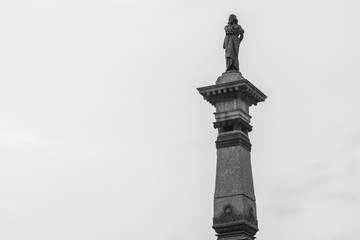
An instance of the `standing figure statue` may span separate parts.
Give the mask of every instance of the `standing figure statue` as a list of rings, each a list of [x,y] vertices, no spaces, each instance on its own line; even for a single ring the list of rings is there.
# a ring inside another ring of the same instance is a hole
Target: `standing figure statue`
[[[226,63],[226,71],[235,70],[239,71],[239,62],[238,58],[240,42],[243,40],[244,35],[244,31],[240,25],[238,25],[238,21],[236,15],[232,14],[229,17],[228,23],[225,27],[226,36],[225,37],[223,47],[225,49]]]

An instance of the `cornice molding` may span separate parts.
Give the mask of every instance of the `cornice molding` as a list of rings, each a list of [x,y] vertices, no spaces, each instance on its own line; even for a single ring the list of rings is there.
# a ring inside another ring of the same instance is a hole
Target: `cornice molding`
[[[257,105],[257,103],[265,100],[268,97],[258,89],[246,79],[229,82],[198,88],[197,89],[204,99],[214,106],[218,103],[221,102],[233,99],[240,98],[250,106],[253,105]]]
[[[234,129],[232,130],[239,130],[247,134],[247,133],[252,131],[252,126],[244,119],[240,117],[232,119],[230,119],[221,121],[213,122],[213,125],[216,130],[217,128],[221,131],[218,132],[225,132],[220,129],[230,127]]]
[[[232,132],[222,133],[224,134],[219,134],[217,140],[215,141],[216,145],[217,150],[218,149],[236,146],[241,146],[243,147],[250,152],[251,150],[251,146],[252,146],[248,137],[243,133],[239,131],[230,131]]]

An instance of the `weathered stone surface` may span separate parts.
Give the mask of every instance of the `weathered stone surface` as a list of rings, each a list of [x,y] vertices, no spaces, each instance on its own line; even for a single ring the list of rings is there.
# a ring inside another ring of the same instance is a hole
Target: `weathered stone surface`
[[[236,222],[232,224],[214,225],[213,226],[214,230],[217,232],[218,240],[226,240],[230,239],[237,240],[251,240],[255,239],[255,235],[258,230],[259,229],[255,226],[245,221],[241,222]]]
[[[232,131],[237,131],[237,130],[241,131],[245,134],[247,135],[247,133],[252,131],[252,127],[247,121],[240,117],[236,117],[238,118],[225,118],[225,119],[221,121],[217,121],[212,124],[214,124],[214,128],[216,128],[220,131],[218,132],[221,133]],[[241,141],[241,137],[239,135],[240,139]]]
[[[237,110],[228,111],[218,112],[215,113],[214,112],[216,121],[220,122],[221,121],[225,121],[225,120],[241,118],[248,122],[250,122],[250,119],[251,117],[243,111],[239,109]]]
[[[249,107],[245,102],[240,99],[235,99],[233,100],[226,101],[224,102],[220,102],[216,104],[216,108],[215,117],[216,121],[223,121],[229,119],[243,118],[244,119],[248,122],[250,122],[251,118],[249,114]]]
[[[223,213],[218,217],[213,217],[213,228],[217,233],[218,239],[244,239],[253,240],[255,235],[258,230],[256,217],[254,216],[254,212],[252,207],[247,207],[244,213],[240,213],[236,212],[236,210],[231,204],[227,204],[224,208]]]
[[[226,112],[229,111],[240,110],[244,112],[250,118],[251,118],[249,114],[249,106],[242,100],[237,98],[235,99],[231,99],[227,101],[223,102],[218,102],[216,105],[216,113]]]
[[[216,178],[215,193],[214,197],[217,198],[234,195],[243,194],[254,200],[255,198],[250,158],[250,152],[241,146],[232,146],[234,147],[221,148],[217,150],[217,161]]]
[[[214,218],[218,218],[224,213],[224,209],[230,204],[233,208],[233,212],[236,214],[245,214],[245,215],[249,213],[249,209],[253,208],[253,213],[256,221],[257,218],[255,200],[250,198],[243,194],[239,194],[237,195],[230,196],[226,196],[219,198],[214,198]]]
[[[245,149],[250,152],[251,150],[251,144],[249,139],[247,135],[241,131],[239,130],[235,130],[231,131],[222,133],[219,133],[218,137],[215,143],[216,143],[216,149],[225,148],[236,146],[241,146]]]
[[[230,82],[234,81],[241,80],[245,79],[240,72],[236,70],[231,70],[233,71],[227,71],[225,72],[217,79],[216,84],[218,84]]]

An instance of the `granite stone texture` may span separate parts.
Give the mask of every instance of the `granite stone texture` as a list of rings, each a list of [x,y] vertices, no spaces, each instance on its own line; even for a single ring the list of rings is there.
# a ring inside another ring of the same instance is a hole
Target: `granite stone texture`
[[[244,194],[250,198],[255,200],[255,196],[254,191],[250,158],[250,152],[241,146],[234,146],[232,147],[222,148],[217,150],[217,158],[216,179],[215,192],[214,197],[216,198],[240,194]]]
[[[250,122],[251,118],[249,114],[249,107],[245,102],[240,99],[235,99],[224,102],[220,102],[216,104],[216,112],[214,113],[216,121],[223,121],[225,120],[238,118],[240,117],[244,119],[248,122]]]
[[[222,132],[224,133],[219,133],[218,136],[217,140],[215,141],[217,149],[237,146],[241,146],[246,150],[250,152],[251,150],[251,146],[252,146],[249,139],[247,135],[240,130],[232,130],[234,131]]]
[[[240,110],[247,114],[249,114],[249,107],[245,102],[240,99],[236,98],[237,99],[232,99],[224,102],[220,102],[216,104],[216,113],[226,112],[229,111],[236,110]]]

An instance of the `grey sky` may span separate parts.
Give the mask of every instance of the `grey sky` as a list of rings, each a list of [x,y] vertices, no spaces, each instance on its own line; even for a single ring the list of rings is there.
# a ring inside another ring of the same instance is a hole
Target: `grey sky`
[[[44,1],[4,1],[0,3],[0,80],[0,238],[8,240],[151,239],[216,239],[211,227],[216,155],[215,147],[216,131],[212,127],[214,109],[197,93],[196,88],[213,84],[225,69],[224,53],[222,47],[225,27],[229,13],[235,13],[245,31],[245,37],[240,48],[240,67],[243,75],[268,96],[266,102],[251,108],[253,131],[249,134],[253,145],[252,159],[259,223],[258,239],[296,240],[360,238],[358,219],[360,215],[360,117],[358,104],[360,48],[358,1],[305,0],[301,1],[188,1],[114,1]]]

